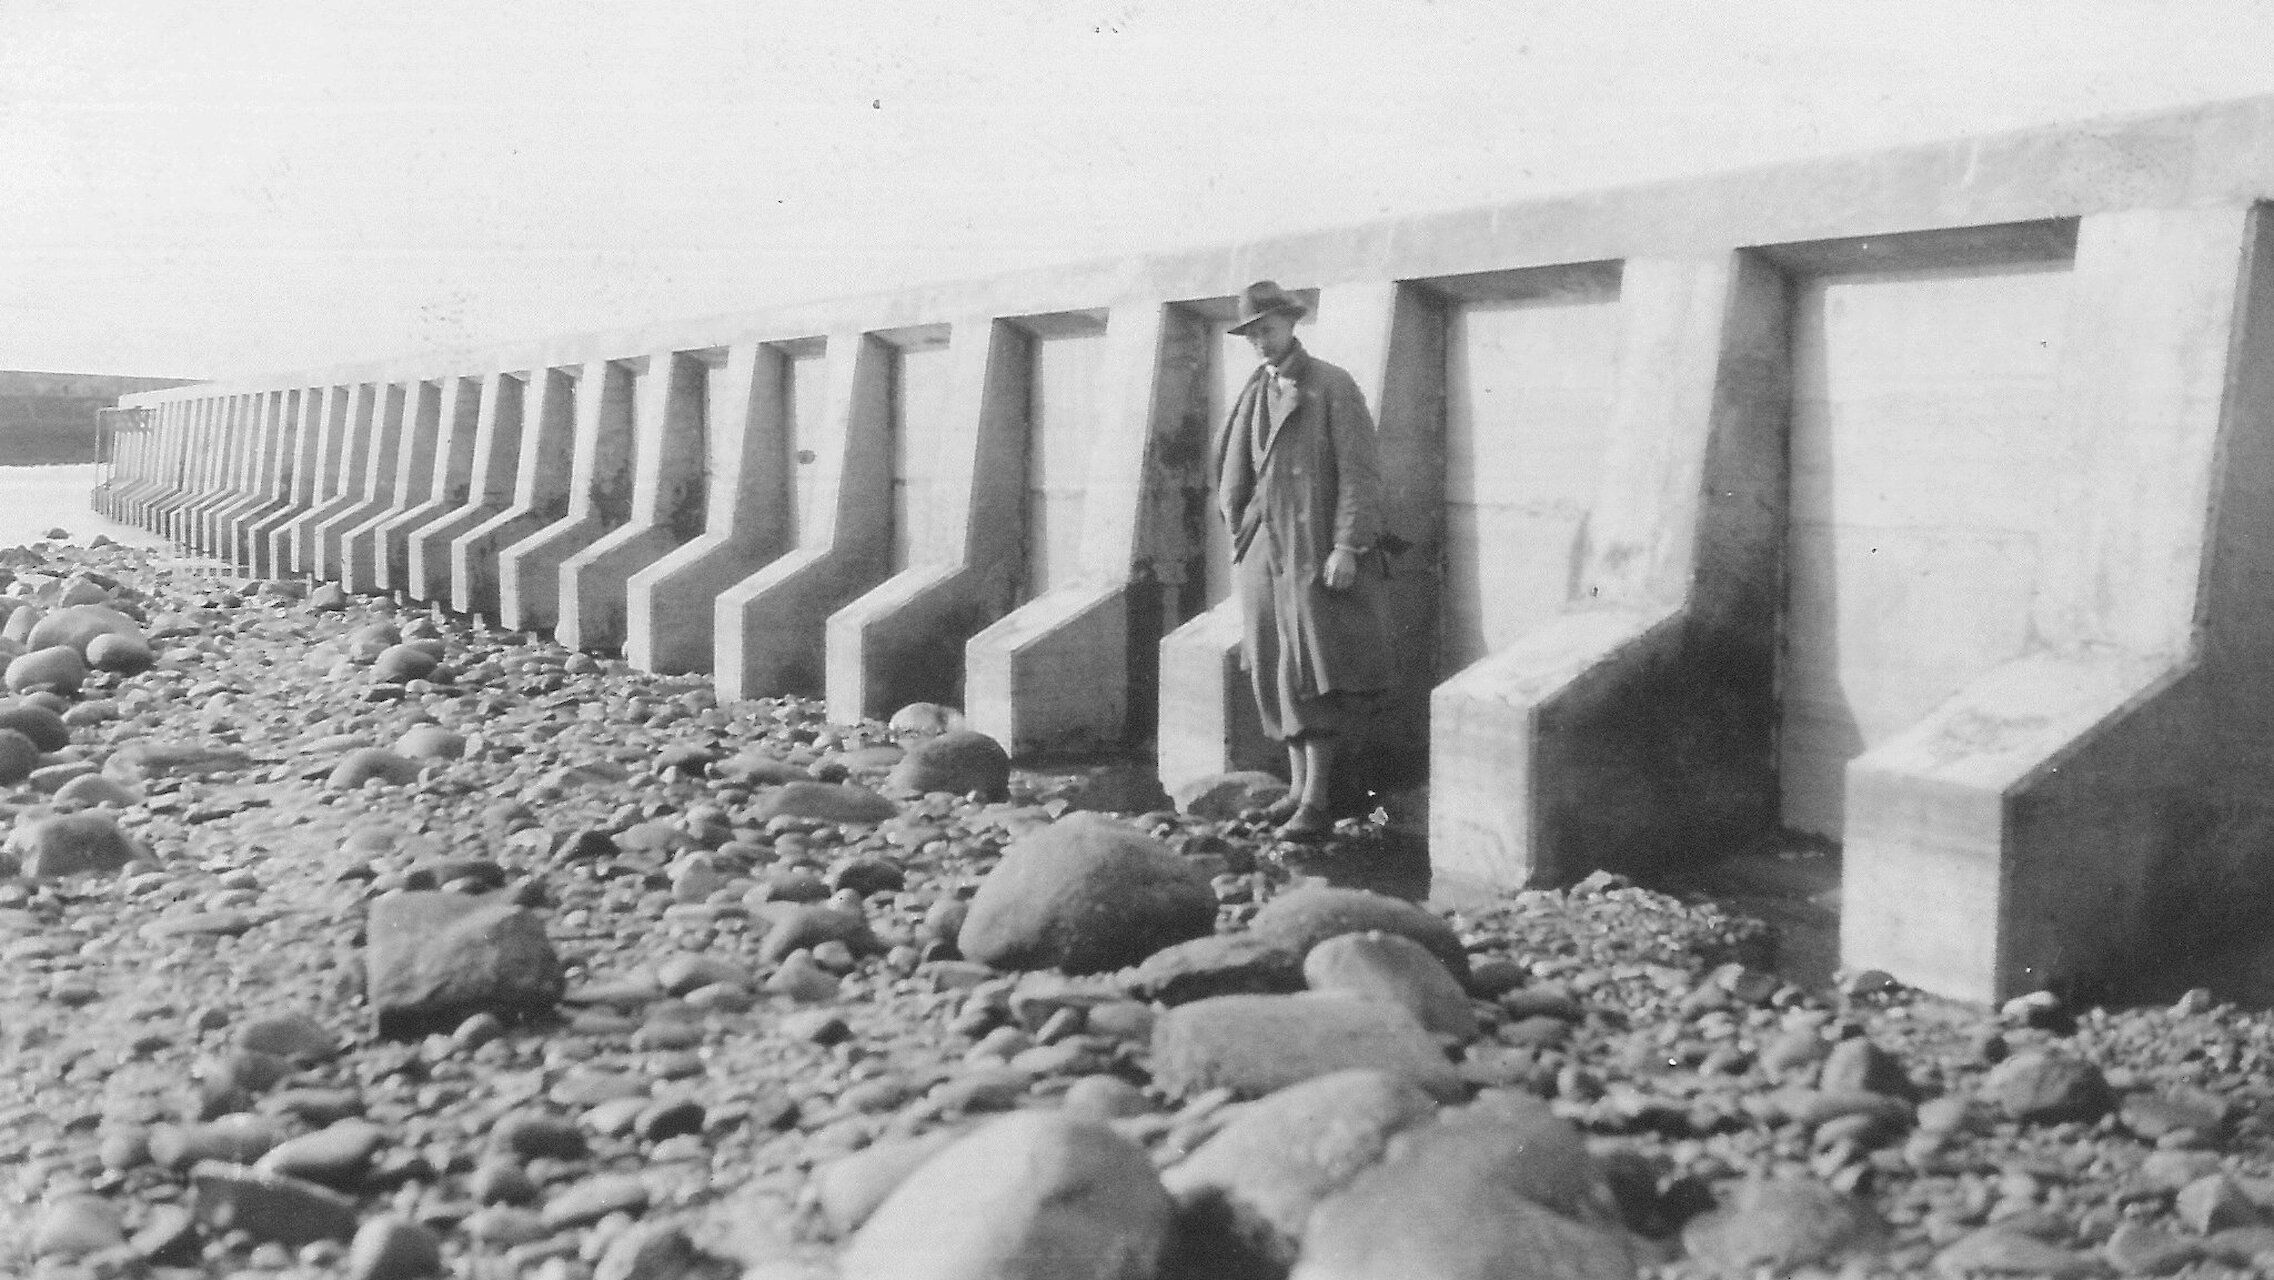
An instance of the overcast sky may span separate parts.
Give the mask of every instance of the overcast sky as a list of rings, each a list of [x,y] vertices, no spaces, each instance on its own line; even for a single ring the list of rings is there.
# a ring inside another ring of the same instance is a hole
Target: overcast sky
[[[1901,3],[1323,0],[1055,0],[815,1],[235,0],[0,0],[0,368],[195,376],[249,374],[719,312],[1058,261],[1249,238],[1297,228],[2274,91],[2274,4],[2238,0]]]

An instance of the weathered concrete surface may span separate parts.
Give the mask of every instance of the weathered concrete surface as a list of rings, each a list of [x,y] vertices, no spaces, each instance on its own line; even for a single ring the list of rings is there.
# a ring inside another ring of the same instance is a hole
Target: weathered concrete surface
[[[396,435],[405,406],[404,389],[398,384],[356,384],[345,397],[345,421],[337,425],[339,439],[333,454],[335,466],[330,497],[292,526],[295,538],[293,569],[320,578],[339,578],[340,535],[345,531],[343,520],[351,520],[370,500],[370,491],[382,470],[391,483],[392,469],[374,470],[375,437],[383,433],[391,440]]]
[[[416,434],[414,424],[436,410],[437,404],[426,381],[412,380],[406,383],[391,384],[380,390],[355,483],[356,500],[325,521],[317,531],[315,576],[337,580],[350,591],[370,592],[373,588],[375,554],[370,535],[376,523],[384,519],[396,500],[396,488],[406,458],[406,442]]]
[[[513,467],[510,505],[450,541],[451,608],[496,620],[500,613],[499,571],[503,550],[559,520],[566,513],[575,431],[575,379],[569,370],[539,367],[529,373],[523,395],[523,439]]]
[[[1728,255],[1693,261],[1629,259],[1622,271],[1614,385],[1585,533],[1573,552],[1497,544],[1499,557],[1577,554],[1562,613],[1527,628],[1514,643],[1460,670],[1433,694],[1431,834],[1446,873],[1499,885],[1569,880],[1598,865],[1633,871],[1661,870],[1670,859],[1729,851],[1771,828],[1772,704],[1783,488],[1784,277],[1757,259]]]
[[[2056,981],[2091,981],[2115,975],[2174,939],[2212,936],[2202,925],[2262,899],[2268,875],[2258,854],[2270,832],[2260,787],[2269,759],[2268,713],[2274,694],[2263,586],[2274,541],[2265,423],[2274,408],[2274,378],[2264,368],[2274,331],[2274,237],[2261,210],[2232,207],[2109,213],[2080,221],[2053,399],[2068,447],[2038,477],[2052,493],[2052,523],[2028,598],[2030,639],[2022,652],[1967,684],[1923,719],[1848,765],[1842,961],[1879,966],[1934,990],[1982,1000]]]
[[[533,631],[552,630],[559,617],[560,566],[628,517],[631,474],[633,381],[639,362],[599,360],[585,364],[577,378],[574,401],[574,432],[565,511],[555,521],[505,547],[498,555],[500,622],[509,629]]]
[[[965,649],[965,710],[972,726],[1022,755],[1090,750],[1123,742],[1127,736],[1133,649],[1151,647],[1161,633],[1159,586],[1136,582],[1147,534],[1155,534],[1161,513],[1148,509],[1147,497],[1159,497],[1161,486],[1146,483],[1160,437],[1179,437],[1199,364],[1188,351],[1200,338],[1157,302],[1114,306],[1108,314],[1097,427],[1089,457],[1076,576],[1046,590],[973,635]]]
[[[897,440],[930,448],[930,477],[921,502],[898,514],[914,527],[895,540],[908,548],[897,572],[829,617],[826,636],[828,714],[842,723],[883,716],[912,701],[962,702],[964,644],[980,627],[1009,610],[1019,583],[1026,440],[1031,396],[1031,339],[1012,325],[975,317],[952,323],[942,418],[936,425],[912,419],[904,403],[893,426]]]
[[[271,502],[246,515],[240,526],[240,545],[246,570],[258,577],[278,576],[273,535],[275,530],[312,504],[321,439],[323,392],[314,388],[293,388],[283,393],[284,435],[271,490]]]
[[[695,535],[702,526],[710,365],[705,353],[661,351],[649,355],[634,396],[630,513],[623,523],[562,562],[558,587],[559,615],[554,636],[567,647],[611,653],[620,649],[625,641],[628,579]]]
[[[820,339],[782,342],[747,342],[727,350],[724,364],[715,371],[705,436],[708,447],[703,533],[631,575],[625,586],[625,655],[636,667],[671,674],[713,669],[716,599],[730,586],[781,554],[796,538],[798,481],[801,443],[817,433],[824,400],[825,352]]]
[[[357,382],[323,390],[323,422],[318,450],[318,488],[314,505],[273,532],[279,565],[292,573],[316,573],[322,549],[315,534],[335,517],[361,502],[365,467],[371,457],[371,425],[374,399],[381,388],[370,382]],[[339,545],[334,538],[331,552],[336,565]]]
[[[467,468],[462,480],[448,479],[443,490],[455,503],[407,534],[407,593],[414,599],[446,603],[453,599],[451,544],[509,507],[513,496],[514,470],[521,444],[525,381],[511,373],[492,373],[481,379],[476,422],[469,444]]]
[[[890,443],[886,427],[891,409],[891,346],[867,330],[829,333],[821,436],[811,445],[813,476],[801,479],[800,523],[795,547],[718,595],[715,606],[715,672],[722,697],[751,697],[820,690],[824,684],[826,619],[885,574],[891,554]]]
[[[375,588],[383,591],[408,592],[411,586],[411,543],[425,525],[461,506],[469,493],[474,447],[488,378],[446,379],[440,390],[441,414],[430,452],[422,457],[406,449],[408,469],[413,483],[409,489],[398,488],[397,510],[375,530]]]
[[[346,590],[359,593],[386,592],[390,587],[390,531],[403,513],[425,499],[446,416],[454,418],[460,399],[454,392],[457,379],[415,381],[404,388],[403,411],[390,434],[383,434],[373,447],[366,502],[342,519],[337,579]]]

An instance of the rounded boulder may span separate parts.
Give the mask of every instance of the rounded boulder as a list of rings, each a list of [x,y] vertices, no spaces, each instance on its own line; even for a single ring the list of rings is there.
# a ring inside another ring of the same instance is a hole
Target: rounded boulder
[[[77,692],[87,673],[86,663],[78,650],[67,645],[55,645],[31,650],[9,662],[3,677],[8,691],[19,694],[42,689],[65,693]]]
[[[139,640],[142,636],[141,627],[132,619],[108,605],[96,603],[80,603],[53,610],[40,619],[26,637],[27,648],[34,650],[52,646],[68,646],[90,661],[89,646],[96,638],[107,635],[123,635]]]
[[[942,792],[960,795],[975,793],[992,802],[1007,799],[1011,760],[1002,746],[986,734],[959,728],[915,743],[891,770],[889,785],[922,794]]]
[[[334,790],[347,790],[358,787],[375,778],[393,785],[407,785],[417,780],[421,767],[419,762],[394,752],[378,748],[365,748],[350,753],[337,764],[327,780],[327,786]]]
[[[13,730],[30,740],[42,752],[58,751],[69,744],[69,730],[62,716],[47,707],[23,703],[0,707],[0,729]]]
[[[120,870],[141,856],[141,850],[106,813],[78,812],[19,823],[7,843],[21,858],[21,872],[27,879],[46,879],[85,874],[107,874]]]
[[[1138,963],[1159,949],[1213,932],[1216,902],[1208,878],[1163,844],[1120,822],[1079,811],[1013,842],[974,896],[956,943],[965,957],[1005,970],[1055,968],[1071,974],[1105,972]]]
[[[1150,1280],[1156,1273],[1174,1224],[1174,1207],[1143,1151],[1101,1124],[1030,1110],[996,1120],[931,1157],[896,1187],[853,1238],[840,1263],[844,1280],[955,1280],[984,1276],[996,1280]]]
[[[11,786],[25,781],[37,766],[41,753],[38,747],[22,733],[12,729],[0,728],[0,787]]]
[[[94,669],[129,674],[139,673],[155,665],[156,655],[140,635],[109,633],[94,638],[88,642],[85,652],[88,665]]]

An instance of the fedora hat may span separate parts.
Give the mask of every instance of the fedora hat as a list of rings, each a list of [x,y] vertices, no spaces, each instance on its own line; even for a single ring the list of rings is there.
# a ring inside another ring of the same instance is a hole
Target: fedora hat
[[[1227,330],[1233,334],[1241,334],[1252,324],[1266,315],[1284,313],[1298,319],[1308,314],[1308,307],[1272,280],[1261,280],[1248,286],[1240,297],[1237,321]]]

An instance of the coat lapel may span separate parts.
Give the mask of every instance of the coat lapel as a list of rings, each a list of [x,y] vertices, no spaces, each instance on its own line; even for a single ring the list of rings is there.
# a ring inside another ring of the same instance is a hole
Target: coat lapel
[[[1284,393],[1277,389],[1282,384],[1267,371],[1258,371],[1264,382],[1263,390],[1269,417],[1269,431],[1264,442],[1263,455],[1267,461],[1276,444],[1283,428],[1300,406],[1302,395],[1299,382],[1307,360],[1307,353],[1299,351],[1284,363],[1280,371],[1284,376],[1288,388]]]

